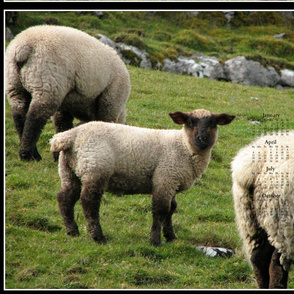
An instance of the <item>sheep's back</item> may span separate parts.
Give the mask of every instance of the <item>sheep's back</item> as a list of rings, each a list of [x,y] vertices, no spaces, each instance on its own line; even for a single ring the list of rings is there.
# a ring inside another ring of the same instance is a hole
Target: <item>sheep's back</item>
[[[91,122],[84,125],[79,126],[76,135],[72,151],[73,162],[72,167],[75,171],[78,177],[83,178],[93,177],[95,174],[97,178],[101,174],[109,179],[109,190],[119,193],[119,190],[126,190],[124,194],[143,193],[151,193],[153,172],[160,164],[166,166],[175,164],[172,158],[177,159],[177,149],[173,148],[175,143],[176,139],[181,137],[181,131],[175,130],[155,130],[144,128],[131,127],[126,125],[97,122]]]
[[[43,83],[47,82],[46,78],[47,76],[49,87],[53,82],[58,84],[62,87],[66,88],[64,95],[74,86],[76,91],[85,97],[95,99],[99,93],[109,85],[114,78],[124,76],[128,79],[128,73],[123,63],[115,51],[110,47],[103,44],[93,37],[83,32],[73,28],[60,26],[55,26],[43,25],[29,28],[16,36],[7,49],[8,52],[20,52],[22,47],[33,48],[29,57],[22,70],[22,78],[27,90],[30,91],[30,84],[36,83],[38,87]]]

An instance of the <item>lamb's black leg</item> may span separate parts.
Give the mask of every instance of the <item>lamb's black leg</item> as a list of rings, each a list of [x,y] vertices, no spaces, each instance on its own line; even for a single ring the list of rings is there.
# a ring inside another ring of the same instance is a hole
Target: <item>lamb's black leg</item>
[[[268,238],[266,238],[262,240],[261,244],[258,248],[254,249],[251,258],[251,260],[255,274],[259,288],[268,289],[269,287],[270,278],[269,273],[269,268],[272,256],[274,249],[274,247],[270,245],[267,239]]]
[[[284,270],[280,263],[280,259],[279,261],[281,254],[277,252],[279,251],[276,249],[275,249],[272,255],[269,272],[270,272],[270,279],[269,288],[275,288],[286,289],[287,287],[288,273],[289,272]]]
[[[152,203],[152,208],[153,222],[151,230],[150,239],[152,245],[155,246],[159,246],[161,243],[161,228],[163,224],[164,221],[168,215],[170,211],[171,203],[171,197],[169,197],[161,188],[161,191],[159,190],[153,192]],[[168,221],[168,222],[170,226],[169,219]]]
[[[55,126],[56,133],[62,132],[71,129],[73,126],[73,121],[74,117],[68,112],[58,111],[54,114],[53,118],[53,122]],[[53,157],[54,161],[58,161],[59,156],[59,152],[53,152]]]
[[[84,214],[88,224],[91,237],[97,242],[102,244],[106,244],[106,239],[103,234],[99,219],[99,212],[102,195],[103,193],[95,183],[90,183],[92,184],[86,183],[88,184],[83,184],[81,195],[81,201]]]
[[[57,195],[57,198],[59,206],[60,211],[63,218],[63,219],[67,234],[73,236],[78,236],[79,234],[78,227],[74,219],[74,207],[80,196],[80,189],[76,189],[73,187],[68,187],[66,188],[62,188]]]
[[[164,237],[166,238],[167,242],[170,242],[178,238],[175,235],[172,223],[172,216],[176,209],[177,205],[177,203],[175,198],[174,196],[171,202],[171,206],[170,210],[165,219],[163,223],[163,229]]]

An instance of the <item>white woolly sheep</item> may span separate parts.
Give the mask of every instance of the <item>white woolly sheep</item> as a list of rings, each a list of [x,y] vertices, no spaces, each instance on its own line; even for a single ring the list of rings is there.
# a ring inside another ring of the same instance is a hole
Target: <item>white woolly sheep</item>
[[[252,264],[259,288],[286,288],[290,267],[294,260],[294,131],[287,132],[278,132],[274,135],[269,135],[263,136],[252,142],[247,146],[241,149],[231,164],[232,170],[234,206],[238,228],[243,242],[244,251],[248,260]]]
[[[169,114],[176,124],[185,124],[181,130],[158,130],[143,128],[100,122],[91,122],[56,135],[51,140],[51,151],[61,151],[59,162],[59,173],[61,180],[61,189],[57,196],[59,206],[68,235],[79,235],[78,228],[74,218],[74,204],[80,198],[91,236],[96,241],[100,243],[106,243],[99,222],[99,212],[100,202],[103,192],[107,191],[117,195],[128,194],[152,194],[152,207],[153,221],[150,238],[152,244],[156,246],[161,243],[161,226],[167,242],[176,239],[172,224],[172,216],[177,206],[176,194],[190,188],[196,179],[203,174],[209,163],[212,148],[217,141],[217,125],[227,125],[236,117],[225,113],[219,114],[213,114],[205,110],[196,110],[190,113],[177,112]]]
[[[68,27],[43,25],[29,28],[15,37],[7,48],[5,61],[6,89],[8,100],[12,108],[12,115],[16,129],[18,133],[21,145],[19,156],[21,160],[42,160],[37,150],[36,145],[42,130],[48,119],[52,116],[57,133],[73,128],[73,117],[77,118],[83,122],[98,120],[112,122],[125,123],[126,113],[125,107],[130,91],[130,80],[128,71],[116,51],[100,42],[95,38],[81,31]],[[55,152],[55,160],[59,156]]]

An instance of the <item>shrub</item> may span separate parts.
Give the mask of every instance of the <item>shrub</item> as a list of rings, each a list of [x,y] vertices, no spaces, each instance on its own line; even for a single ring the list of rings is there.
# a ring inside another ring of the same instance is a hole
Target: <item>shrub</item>
[[[134,46],[142,50],[144,50],[148,47],[147,46],[139,37],[138,34],[134,33],[120,33],[116,35],[113,37],[114,42],[121,43],[125,43],[125,44]]]
[[[250,40],[249,39],[249,44],[252,49],[256,49],[263,53],[267,54],[281,58],[293,58],[294,54],[294,45],[292,44],[288,41],[265,36],[258,39]]]
[[[204,51],[212,51],[215,47],[215,42],[210,38],[199,34],[191,30],[181,30],[172,40],[173,42],[181,45],[186,46],[195,50]]]
[[[207,12],[199,12],[199,14],[197,16],[199,19],[208,21],[211,26],[222,26],[226,24],[227,22],[227,20],[223,12],[222,11],[218,11],[212,12],[214,11],[211,11]]]
[[[161,31],[156,31],[154,34],[153,38],[156,40],[161,41],[167,41],[171,40],[171,35],[169,33]]]

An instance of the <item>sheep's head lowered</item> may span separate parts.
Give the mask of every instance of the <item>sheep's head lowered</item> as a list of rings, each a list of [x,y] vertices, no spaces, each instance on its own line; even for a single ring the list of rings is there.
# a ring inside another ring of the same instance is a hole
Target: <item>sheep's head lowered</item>
[[[189,139],[189,142],[193,150],[195,149],[196,152],[203,151],[212,148],[216,142],[217,138],[217,125],[225,125],[230,123],[236,116],[223,113],[219,114],[215,113],[211,113],[206,110],[200,109],[189,113],[179,112],[169,113],[170,116],[176,124],[183,124],[186,132]]]

